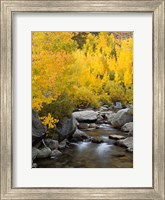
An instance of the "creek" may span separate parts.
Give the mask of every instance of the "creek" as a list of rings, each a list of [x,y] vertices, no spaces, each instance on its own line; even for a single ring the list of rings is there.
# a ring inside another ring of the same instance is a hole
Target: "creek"
[[[115,140],[109,139],[108,135],[113,134],[125,135],[124,134],[124,133],[118,130],[113,128],[109,125],[105,124],[101,124],[99,128],[91,131],[86,131],[87,134],[92,137],[96,137],[99,136],[104,142],[99,144],[86,141],[74,143],[70,143],[67,148],[62,151],[62,155],[58,158],[52,159],[47,158],[43,159],[38,159],[37,162],[39,168],[132,168],[133,166],[133,154],[126,151],[127,150],[123,147],[119,147],[114,144]]]

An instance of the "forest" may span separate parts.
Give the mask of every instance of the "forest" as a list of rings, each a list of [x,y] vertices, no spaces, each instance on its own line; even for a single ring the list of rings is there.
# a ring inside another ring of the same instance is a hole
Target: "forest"
[[[128,168],[133,167],[133,68],[133,32],[33,32],[32,35],[32,167],[47,168]]]
[[[50,32],[33,32],[32,35],[32,106],[39,114],[43,123],[48,126],[49,129],[53,128],[58,121],[66,116],[68,116],[77,108],[98,108],[103,104],[111,105],[114,102],[120,102],[124,105],[131,104],[133,103],[133,38],[131,32]]]

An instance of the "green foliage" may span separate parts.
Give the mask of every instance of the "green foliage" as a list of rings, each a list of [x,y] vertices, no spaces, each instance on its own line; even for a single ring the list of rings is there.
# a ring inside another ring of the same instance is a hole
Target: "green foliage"
[[[44,103],[43,108],[40,112],[39,115],[42,116],[47,116],[48,113],[52,113],[50,114],[55,118],[59,119],[60,120],[67,116],[69,117],[74,109],[74,105],[73,104],[69,98],[66,94],[63,94],[57,98],[56,101],[54,101],[49,104],[45,104]]]

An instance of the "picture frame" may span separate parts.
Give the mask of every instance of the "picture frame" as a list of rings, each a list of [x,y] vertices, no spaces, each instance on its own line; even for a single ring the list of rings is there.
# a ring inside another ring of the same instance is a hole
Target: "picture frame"
[[[165,179],[164,170],[165,172],[164,163],[164,123],[165,125],[164,116],[164,47],[164,0],[133,1],[120,1],[116,0],[112,1],[107,0],[103,1],[78,1],[72,1],[68,0],[62,1],[55,0],[49,1],[24,1],[20,0],[16,1],[1,0],[1,115],[0,119],[1,123],[1,138],[0,142],[1,148],[1,169],[0,173],[1,183],[1,199],[67,199],[129,199],[148,199],[161,200],[165,199],[164,181]],[[137,13],[151,12],[153,16],[153,187],[149,188],[13,188],[12,183],[13,174],[12,165],[13,160],[12,129],[13,98],[12,79],[12,50],[12,13],[16,12],[139,12]]]

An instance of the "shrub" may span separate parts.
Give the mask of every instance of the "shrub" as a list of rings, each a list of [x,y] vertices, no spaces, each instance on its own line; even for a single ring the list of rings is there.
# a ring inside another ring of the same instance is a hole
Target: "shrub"
[[[98,108],[99,106],[97,94],[96,96],[92,91],[85,87],[83,87],[77,88],[79,87],[74,87],[74,92],[73,92],[71,97],[73,102],[75,106],[75,107],[80,108],[85,108],[89,107]]]

